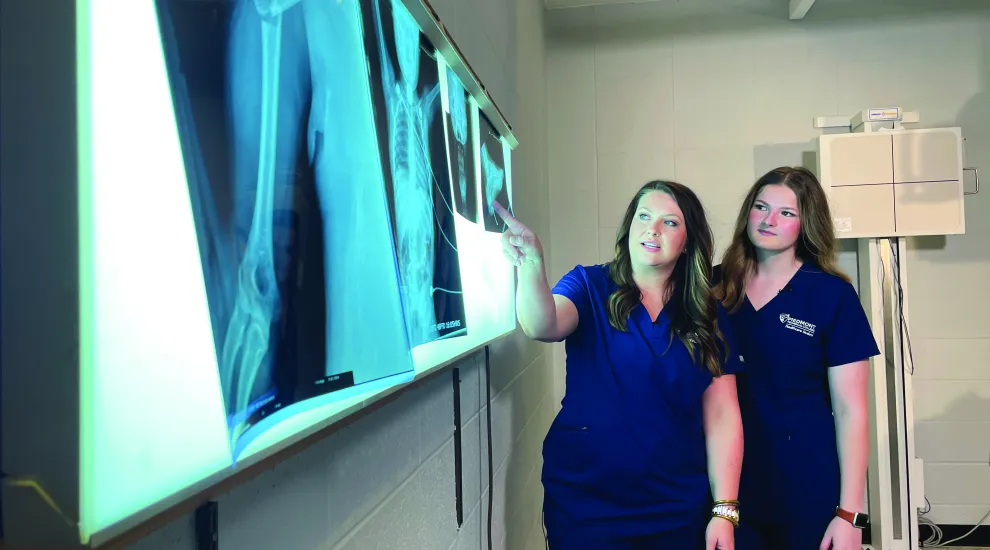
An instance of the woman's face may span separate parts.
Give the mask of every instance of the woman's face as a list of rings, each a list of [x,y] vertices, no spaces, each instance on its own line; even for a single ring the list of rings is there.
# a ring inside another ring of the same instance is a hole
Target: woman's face
[[[630,256],[633,266],[654,267],[673,265],[684,250],[687,239],[687,233],[681,210],[674,198],[666,192],[658,191],[649,191],[640,198],[630,226],[628,242]]]
[[[794,192],[786,186],[776,184],[763,187],[758,194],[750,211],[748,223],[748,236],[755,247],[769,251],[782,251],[794,246],[800,236],[801,224],[797,198]]]

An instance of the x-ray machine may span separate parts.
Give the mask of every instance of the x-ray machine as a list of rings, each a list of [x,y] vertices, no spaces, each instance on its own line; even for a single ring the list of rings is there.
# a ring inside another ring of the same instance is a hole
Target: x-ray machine
[[[867,109],[850,117],[819,117],[814,120],[815,127],[827,130],[818,140],[818,173],[828,195],[838,238],[857,240],[859,293],[882,353],[873,360],[869,390],[871,451],[866,503],[870,521],[871,544],[875,550],[913,550],[919,548],[918,513],[925,505],[923,461],[916,456],[912,374],[914,370],[909,314],[909,291],[907,281],[907,238],[936,235],[956,235],[965,233],[964,196],[979,193],[979,174],[976,168],[964,168],[964,144],[961,128],[904,129],[904,125],[919,122],[919,114],[895,108]],[[972,171],[976,188],[964,190],[964,173]]]

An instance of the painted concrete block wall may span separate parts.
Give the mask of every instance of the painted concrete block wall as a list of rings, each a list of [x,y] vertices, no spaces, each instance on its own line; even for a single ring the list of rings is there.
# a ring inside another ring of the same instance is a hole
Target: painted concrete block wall
[[[896,106],[921,112],[921,127],[961,126],[966,137],[966,164],[980,167],[984,176],[983,190],[966,200],[967,234],[959,236],[911,239],[909,263],[911,334],[916,364],[915,381],[918,455],[925,460],[926,493],[933,506],[929,517],[939,523],[974,524],[990,509],[990,331],[985,312],[990,311],[990,194],[986,189],[990,167],[990,9],[961,13],[902,13],[886,19],[868,18],[846,6],[847,13],[812,13],[804,23],[742,11],[709,20],[645,20],[650,4],[596,8],[591,17],[573,10],[552,11],[548,55],[548,125],[554,257],[550,276],[554,281],[576,264],[609,261],[619,218],[636,189],[650,178],[672,178],[692,186],[706,204],[721,255],[727,243],[740,200],[755,178],[778,165],[815,165],[813,116],[849,114],[868,107]],[[563,392],[563,350],[555,349],[556,398]],[[857,260],[853,247],[845,246],[842,264],[853,275]],[[975,184],[968,174],[966,186],[971,191]]]
[[[455,516],[453,386],[450,370],[405,393],[401,397],[220,498],[220,547],[227,550],[408,549],[412,550],[487,549],[488,512],[487,403],[484,354],[480,352],[460,362],[464,498],[465,525],[458,529]],[[549,228],[546,148],[543,4],[540,0],[432,0],[432,5],[507,118],[520,142],[512,162],[514,201],[517,215],[545,235]],[[550,346],[528,341],[518,332],[491,347],[491,422],[494,475],[492,531],[493,548],[519,550],[544,548],[540,514],[543,492],[540,484],[541,442],[556,410],[551,391]],[[132,546],[129,550],[183,550],[196,548],[191,515],[164,527]]]

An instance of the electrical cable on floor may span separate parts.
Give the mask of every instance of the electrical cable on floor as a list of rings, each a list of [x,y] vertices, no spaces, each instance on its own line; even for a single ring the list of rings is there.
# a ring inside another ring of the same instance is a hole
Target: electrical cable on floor
[[[951,544],[958,542],[974,533],[990,516],[990,510],[968,532],[961,536],[947,541],[942,542],[943,533],[939,526],[929,519],[923,516],[928,512],[919,512],[919,525],[926,525],[932,530],[932,534],[927,537],[922,543],[922,547],[929,548],[945,547]]]
[[[487,546],[488,550],[492,550],[492,528],[493,506],[493,479],[494,481],[493,466],[492,431],[491,426],[491,379],[490,356],[490,350],[487,344],[484,349],[485,363],[486,389],[486,397],[487,403],[486,410],[486,414],[488,473],[488,487]]]

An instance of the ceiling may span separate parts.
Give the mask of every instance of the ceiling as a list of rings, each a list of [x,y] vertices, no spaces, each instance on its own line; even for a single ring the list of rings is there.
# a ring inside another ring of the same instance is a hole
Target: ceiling
[[[826,24],[831,21],[846,20],[870,21],[877,18],[916,17],[962,11],[977,11],[985,13],[990,7],[989,0],[544,0],[551,26],[558,28],[598,28],[629,25],[673,25],[676,29],[718,24],[755,25],[803,18],[812,24]]]
[[[597,6],[606,6],[622,4],[650,4],[649,10],[659,12],[667,12],[671,14],[695,14],[707,12],[712,13],[743,7],[763,8],[772,7],[778,7],[786,12],[789,0],[544,0],[545,5],[548,10]]]

